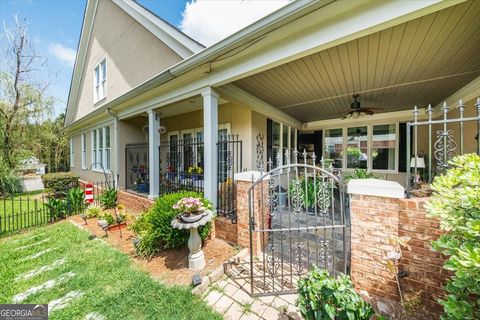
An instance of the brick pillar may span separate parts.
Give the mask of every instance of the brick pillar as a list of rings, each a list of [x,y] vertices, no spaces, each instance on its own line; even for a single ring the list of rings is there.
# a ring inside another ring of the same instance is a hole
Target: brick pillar
[[[351,274],[353,282],[358,289],[365,290],[372,294],[397,300],[399,299],[397,285],[394,274],[386,269],[386,253],[393,250],[392,246],[387,244],[386,241],[390,237],[399,235],[399,213],[400,207],[398,199],[355,194],[351,194]]]
[[[261,173],[257,172],[243,172],[235,176],[235,180],[237,184],[237,242],[239,246],[249,247],[250,245],[249,214],[249,191],[252,185],[252,174],[254,179],[258,179]],[[263,189],[264,225],[266,225],[268,221],[268,206],[267,202],[268,190],[268,180],[265,180],[261,183],[256,185],[253,192],[254,201],[251,202],[254,210],[254,217],[257,228],[262,227],[261,216],[261,195]],[[259,232],[254,232],[252,242],[254,254],[259,255],[262,249],[261,236]],[[268,235],[267,233],[263,233],[265,241]]]

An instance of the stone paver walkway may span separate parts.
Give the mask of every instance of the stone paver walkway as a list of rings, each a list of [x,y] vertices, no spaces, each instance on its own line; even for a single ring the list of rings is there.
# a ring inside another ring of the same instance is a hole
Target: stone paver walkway
[[[261,319],[268,320],[275,320],[280,319],[284,320],[293,319],[297,320],[302,319],[299,315],[300,314],[295,304],[297,296],[293,294],[253,298],[246,292],[248,291],[247,282],[243,281],[243,285],[241,285],[226,277],[211,285],[209,289],[204,295],[204,300],[218,312],[222,314],[226,320],[257,320]]]

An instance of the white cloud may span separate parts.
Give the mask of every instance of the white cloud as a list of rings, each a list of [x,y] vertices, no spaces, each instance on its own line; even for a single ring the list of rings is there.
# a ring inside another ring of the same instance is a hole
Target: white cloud
[[[62,61],[67,63],[68,65],[73,66],[75,61],[76,54],[76,50],[70,48],[64,45],[57,43],[51,43],[49,47],[49,51],[57,58]]]
[[[290,2],[290,0],[192,0],[186,4],[183,14],[183,19],[180,24],[180,29],[187,34],[204,45],[208,46],[228,36],[265,16]]]

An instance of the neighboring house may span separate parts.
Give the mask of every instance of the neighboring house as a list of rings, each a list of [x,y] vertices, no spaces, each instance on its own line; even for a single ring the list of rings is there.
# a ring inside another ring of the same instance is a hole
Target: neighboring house
[[[480,29],[480,1],[447,0],[337,1],[295,1],[210,47],[204,47],[135,2],[123,0],[90,0],[87,4],[68,102],[65,127],[71,134],[71,171],[80,174],[82,180],[99,181],[103,179],[101,165],[116,174],[120,188],[142,192],[154,197],[161,193],[184,188],[203,189],[206,196],[216,203],[218,193],[230,183],[231,171],[257,170],[260,165],[266,171],[268,159],[272,158],[273,166],[290,161],[284,155],[288,150],[291,158],[295,148],[314,152],[347,173],[356,168],[365,168],[379,176],[405,185],[409,161],[406,123],[413,120],[412,107],[419,106],[419,119],[426,119],[425,108],[430,104],[434,107],[433,118],[443,117],[441,106],[444,101],[454,110],[460,98],[466,104],[465,117],[477,117],[480,107],[475,108],[475,100],[480,94],[480,61],[479,57]],[[477,152],[477,120],[464,123],[463,152]],[[429,143],[426,126],[422,126],[412,144],[419,153],[428,154]],[[350,117],[342,119],[354,104],[353,94],[357,94],[362,107],[375,109],[372,115],[350,113]],[[238,135],[241,145],[231,136],[227,142],[216,143],[230,134]],[[457,118],[457,110],[447,116]],[[449,125],[449,129],[458,128],[456,123]]]
[[[45,172],[46,164],[40,162],[40,160],[33,156],[30,157],[19,161],[19,170],[24,174],[32,174],[41,175],[45,174]]]

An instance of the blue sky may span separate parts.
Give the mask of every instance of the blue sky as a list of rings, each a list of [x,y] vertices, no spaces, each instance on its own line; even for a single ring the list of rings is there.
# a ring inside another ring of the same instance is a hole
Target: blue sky
[[[13,15],[18,14],[19,20],[26,19],[29,23],[29,31],[30,37],[34,42],[37,54],[48,57],[48,67],[50,74],[56,74],[55,79],[46,93],[58,99],[55,105],[55,115],[64,112],[68,96],[74,61],[81,29],[86,0],[0,0],[0,17],[2,33],[4,22],[8,25],[13,23]],[[137,0],[143,5],[167,21],[203,44],[208,45],[216,42],[286,4],[292,0],[163,0]],[[0,45],[5,46],[4,37],[0,36]],[[4,68],[0,59],[0,70]]]
[[[48,57],[48,67],[51,73],[56,73],[55,81],[49,87],[48,94],[58,99],[55,105],[55,114],[63,112],[67,101],[73,65],[67,61],[58,58],[52,53],[52,49],[58,44],[76,51],[81,28],[86,0],[0,0],[0,18],[3,32],[4,21],[8,24],[13,23],[13,15],[18,14],[20,20],[26,19],[29,23],[29,33],[34,42],[38,54]],[[180,0],[171,1],[167,0],[141,0],[140,2],[169,22],[175,25],[179,24],[181,20],[186,1]],[[2,41],[1,45],[6,44]]]

